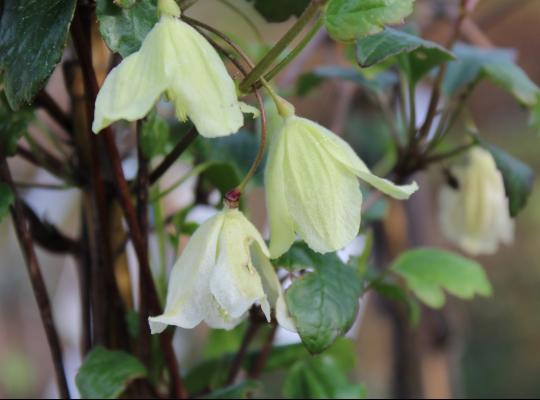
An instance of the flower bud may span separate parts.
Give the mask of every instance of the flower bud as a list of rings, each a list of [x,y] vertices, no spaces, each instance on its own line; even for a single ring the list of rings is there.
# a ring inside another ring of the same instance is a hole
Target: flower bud
[[[502,176],[496,165],[492,156],[487,150],[477,147],[469,151],[469,159],[467,165],[453,167],[450,173],[454,184],[446,186],[441,190],[439,198],[440,208],[439,218],[442,232],[449,240],[457,245],[463,250],[473,255],[492,254],[496,252],[500,243],[510,244],[513,240],[514,234],[514,222],[511,218],[510,214]]]

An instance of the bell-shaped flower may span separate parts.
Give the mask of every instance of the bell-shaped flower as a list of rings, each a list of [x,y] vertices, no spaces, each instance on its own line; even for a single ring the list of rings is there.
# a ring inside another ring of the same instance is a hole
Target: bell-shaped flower
[[[282,298],[283,294],[277,275],[268,258],[269,254],[268,249],[260,234],[241,212],[235,209],[225,209],[203,223],[196,231],[189,241],[171,273],[165,310],[163,314],[149,319],[152,333],[161,333],[169,324],[185,328],[193,328],[203,321],[212,328],[232,329],[245,317],[249,309],[255,304],[260,305],[266,317],[270,321],[272,311],[280,298],[280,310],[284,303]],[[287,314],[281,309],[279,316]]]
[[[450,183],[441,190],[439,198],[440,213],[439,218],[442,232],[449,240],[471,255],[492,254],[496,252],[500,243],[510,244],[513,240],[514,234],[514,222],[511,218],[502,175],[498,169],[492,156],[488,151],[481,148],[476,147],[469,151],[468,164],[453,167],[450,173]]]
[[[236,133],[243,124],[243,117],[234,82],[228,73],[223,62],[215,50],[202,35],[189,25],[179,19],[180,10],[174,1],[160,1],[161,18],[145,38],[139,51],[128,56],[115,68],[108,75],[97,97],[92,130],[96,133],[116,121],[121,120],[133,121],[144,118],[162,95],[174,103],[176,114],[179,119],[184,121],[189,117],[201,135],[208,137],[218,137]]]
[[[270,250],[272,258],[278,257],[288,250],[298,234],[313,250],[323,253],[335,251],[344,247],[356,237],[360,229],[362,195],[357,178],[360,178],[383,192],[397,199],[406,199],[418,189],[416,183],[403,186],[398,186],[387,180],[375,176],[347,143],[324,127],[307,119],[294,115],[294,109],[289,104],[289,111],[283,111],[283,104],[280,114],[286,117],[277,131],[272,132],[269,154],[265,174],[267,203],[271,233]]]

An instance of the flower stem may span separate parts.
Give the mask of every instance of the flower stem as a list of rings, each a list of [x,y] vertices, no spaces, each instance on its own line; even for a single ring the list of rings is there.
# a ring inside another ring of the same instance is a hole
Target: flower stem
[[[296,47],[280,62],[270,71],[266,74],[264,78],[266,81],[270,81],[277,75],[292,61],[297,57],[299,53],[303,51],[306,46],[307,46],[323,25],[323,21],[322,18],[319,18],[310,30]]]
[[[281,54],[285,49],[299,34],[318,12],[325,3],[325,1],[317,0],[312,0],[311,2],[297,21],[274,46],[259,62],[243,81],[240,85],[240,90],[247,93],[256,81],[260,79],[272,64]]]

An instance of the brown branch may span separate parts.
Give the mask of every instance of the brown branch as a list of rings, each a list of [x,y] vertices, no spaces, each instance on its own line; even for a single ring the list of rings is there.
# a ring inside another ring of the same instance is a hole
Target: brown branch
[[[155,170],[150,173],[149,180],[149,184],[152,185],[158,181],[176,161],[187,149],[193,142],[197,138],[198,134],[197,130],[193,126],[188,133],[180,140],[174,148],[164,159],[158,166]]]
[[[258,357],[255,362],[253,367],[249,375],[253,379],[258,379],[263,371],[272,349],[278,326],[275,320],[272,323],[271,331],[270,331]]]
[[[54,99],[50,97],[50,96],[45,89],[37,94],[34,101],[36,106],[45,110],[53,119],[55,121],[63,128],[63,130],[71,136],[73,136],[73,126],[72,122],[70,118],[59,106]]]
[[[105,148],[110,164],[115,185],[116,193],[129,229],[132,241],[139,264],[141,274],[147,283],[146,287],[148,291],[149,309],[152,313],[160,314],[162,309],[154,283],[153,275],[149,264],[145,242],[137,216],[135,208],[132,202],[130,190],[123,171],[121,159],[114,138],[111,128],[105,128],[99,136],[103,138]],[[77,52],[83,71],[85,90],[89,107],[88,113],[90,122],[93,118],[94,105],[99,88],[92,62],[91,44],[80,28],[73,31]],[[163,334],[160,339],[171,377],[171,387],[173,396],[181,398],[188,398],[178,370],[176,359],[169,335]],[[73,26],[77,20],[77,11]]]
[[[251,311],[249,323],[246,331],[243,338],[239,351],[235,355],[230,367],[226,382],[227,386],[233,384],[241,369],[243,364],[244,359],[247,353],[249,346],[255,337],[260,327],[260,323],[254,311]]]
[[[81,182],[81,176],[75,176],[74,171],[66,170],[66,163],[58,159],[45,151],[40,150],[39,159],[31,151],[20,145],[17,145],[16,153],[26,161],[36,166],[45,170],[62,181],[77,183]]]
[[[15,201],[11,209],[11,213],[16,232],[26,263],[33,290],[38,306],[41,318],[47,338],[53,360],[59,392],[61,397],[68,400],[70,396],[63,363],[61,343],[54,322],[51,305],[44,280],[42,275],[37,257],[34,249],[32,237],[26,220],[23,206],[17,195],[17,191],[13,183],[9,168],[5,160],[3,159],[0,172],[2,178],[10,187],[15,197]]]

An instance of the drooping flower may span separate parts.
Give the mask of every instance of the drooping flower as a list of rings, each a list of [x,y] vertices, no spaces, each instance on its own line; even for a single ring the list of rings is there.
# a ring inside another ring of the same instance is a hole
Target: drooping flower
[[[284,99],[279,99],[282,103],[280,114],[285,118],[279,129],[273,132],[265,174],[268,213],[271,233],[270,250],[272,258],[278,257],[288,250],[294,241],[297,233],[315,251],[323,253],[335,251],[344,247],[356,237],[360,229],[362,196],[357,178],[360,178],[383,192],[397,199],[406,199],[418,189],[416,183],[400,186],[394,184],[388,180],[375,176],[347,143],[327,129],[312,121],[294,115],[294,108],[289,104],[283,108]]]
[[[115,68],[108,75],[97,97],[92,130],[96,133],[116,121],[121,120],[133,121],[144,117],[163,94],[174,104],[177,117],[184,122],[189,117],[201,135],[208,137],[219,137],[235,133],[243,124],[243,117],[234,82],[229,75],[223,62],[217,53],[204,37],[193,28],[179,19],[180,10],[174,1],[159,1],[159,8],[162,15],[159,21],[148,34],[142,44],[140,50],[128,56]]]
[[[238,209],[225,209],[209,219],[199,227],[189,241],[171,273],[165,310],[163,314],[149,319],[152,333],[161,333],[169,324],[185,328],[193,328],[203,321],[212,328],[231,329],[241,322],[252,305],[259,304],[270,322],[272,308],[276,309],[276,304],[283,294],[277,275],[268,258],[268,248],[257,230]],[[276,316],[287,315],[282,311]],[[281,299],[280,308],[285,303]]]
[[[453,185],[447,185],[441,190],[439,198],[440,208],[439,218],[442,232],[449,240],[457,245],[463,250],[473,255],[492,254],[496,252],[500,243],[508,244],[513,241],[514,233],[514,222],[511,218],[502,176],[496,165],[492,156],[488,151],[481,148],[476,147],[469,151],[468,164],[454,167],[451,171]]]

